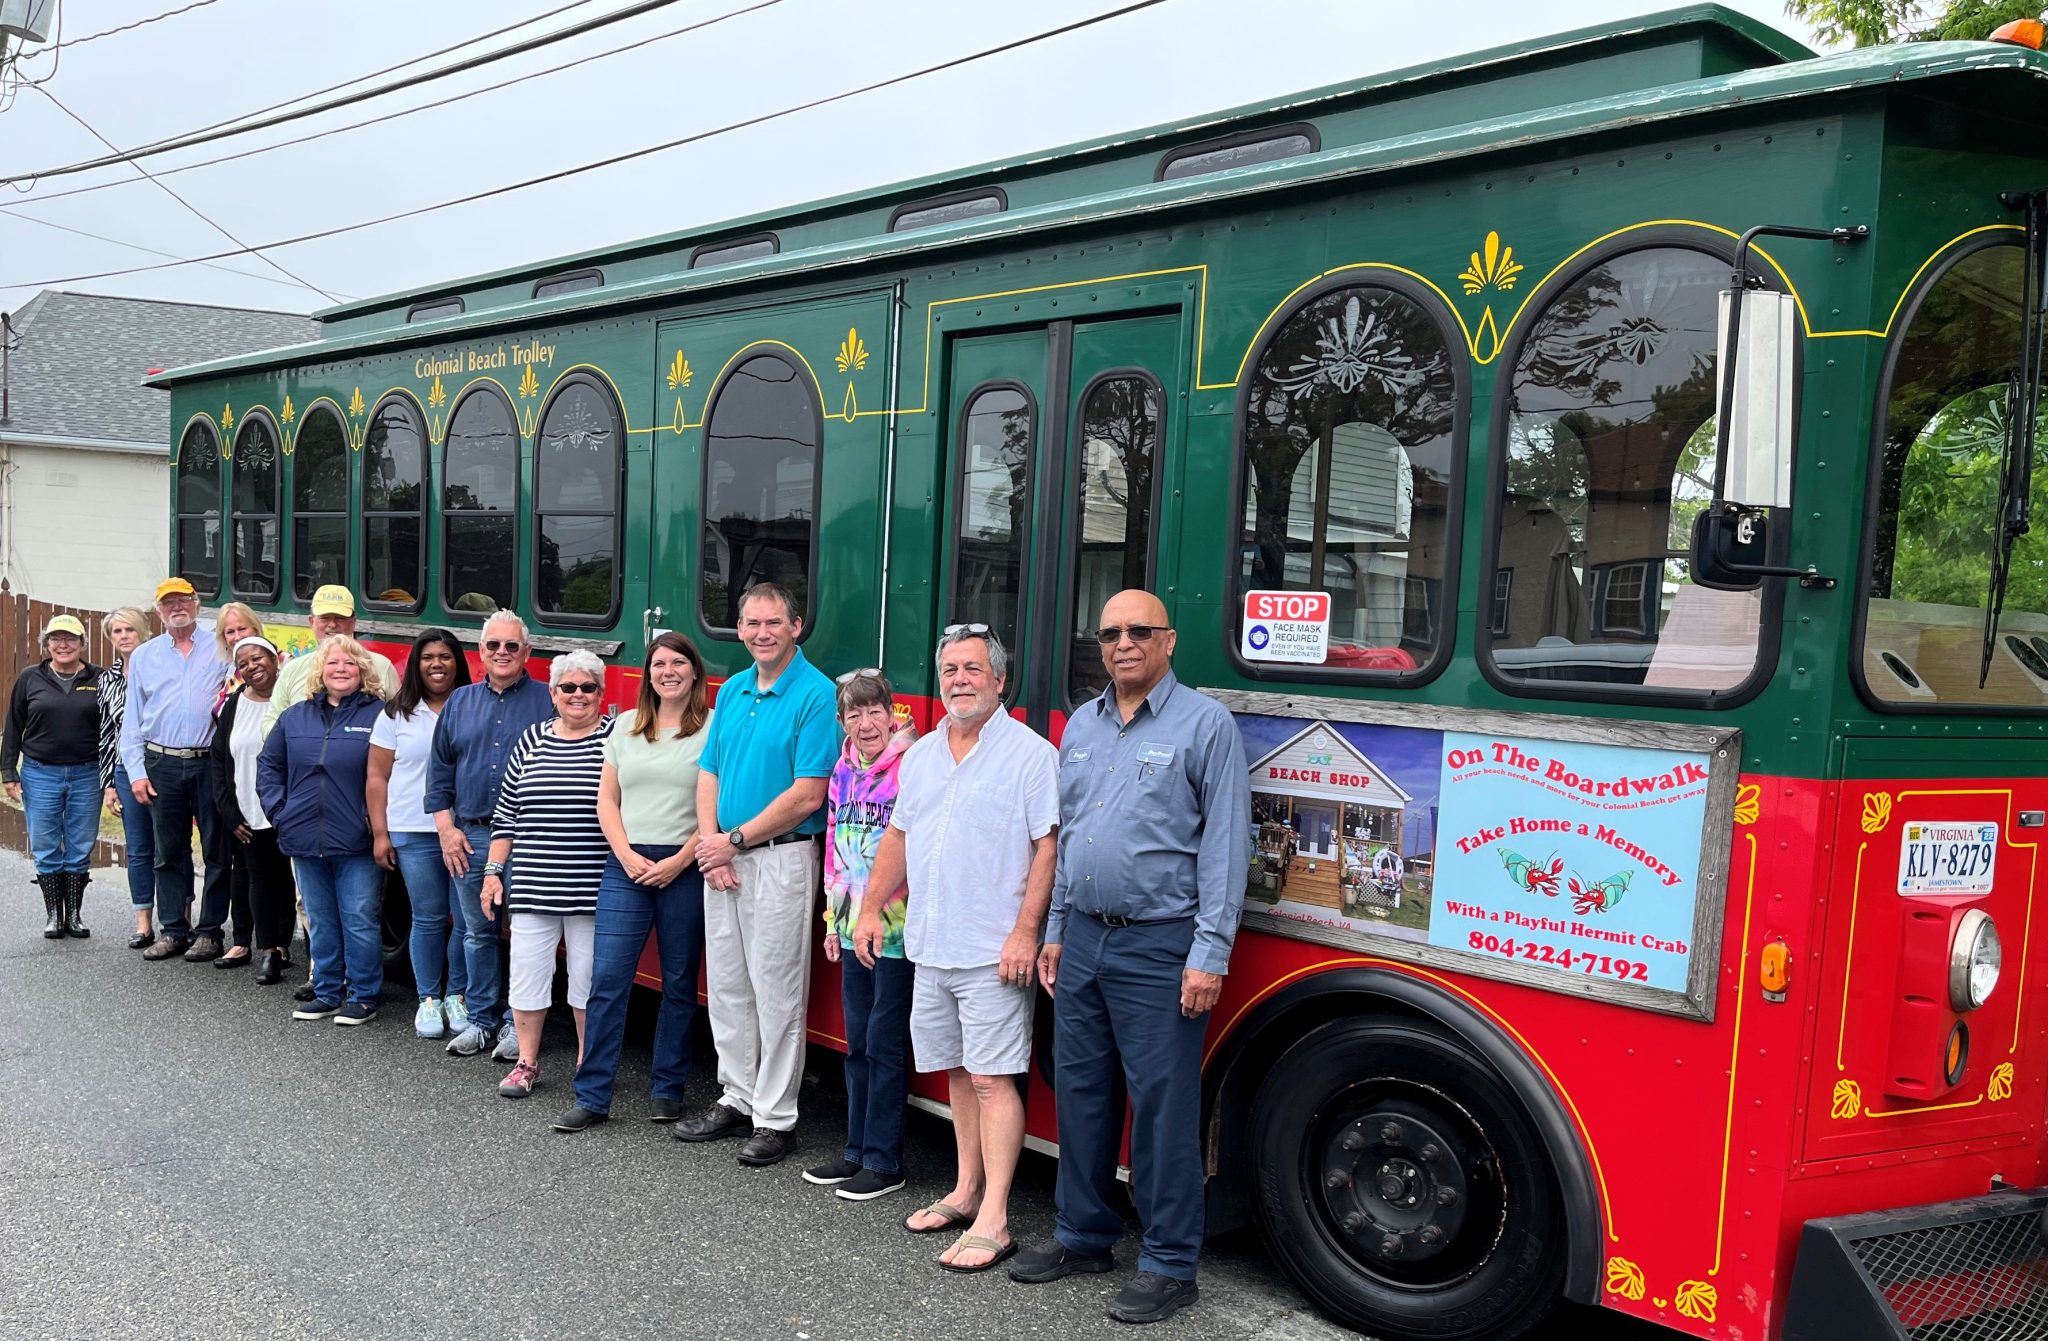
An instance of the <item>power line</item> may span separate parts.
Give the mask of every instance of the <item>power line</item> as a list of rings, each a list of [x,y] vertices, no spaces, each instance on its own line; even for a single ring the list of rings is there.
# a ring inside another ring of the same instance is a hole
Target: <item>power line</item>
[[[159,170],[153,176],[166,177],[255,156],[407,117],[570,69],[657,43],[779,4],[783,0],[762,0],[755,4],[588,55],[416,106],[237,152]],[[0,201],[0,210],[16,210],[26,204],[38,204],[135,184],[132,179],[121,179],[38,195],[18,201]]]
[[[1167,0],[1138,0],[1111,10],[1024,38],[1014,40],[916,70],[697,133],[486,190],[368,220],[178,262],[98,272],[27,283],[0,284],[0,288],[40,287],[168,269],[181,265],[226,259],[245,253],[298,245],[418,216],[573,177],[776,120],[985,59],[1162,4]]]
[[[0,185],[65,176],[191,147],[299,120],[473,69],[602,28],[672,4],[678,0],[635,0],[623,7],[549,33],[541,34],[385,84],[304,106],[281,104],[290,110],[264,109],[269,115],[254,113],[107,156],[36,171],[0,177]],[[502,30],[458,44],[468,46],[508,30]],[[512,27],[527,26],[537,20],[527,20]]]
[[[295,281],[243,270],[215,262],[199,261],[155,248],[108,236],[27,214],[11,214],[4,217],[62,231],[111,245],[194,264],[251,280],[297,288],[305,287]],[[353,295],[339,294],[335,296],[347,299]]]
[[[150,25],[218,2],[218,0],[192,0],[192,2],[171,10],[81,37],[67,40],[61,40],[49,49],[53,51],[73,47]]]
[[[129,162],[131,168],[189,212],[238,247],[248,250],[247,244],[166,184],[158,180],[138,163]],[[37,90],[64,114],[110,150],[119,151],[107,138],[60,100],[45,87],[37,86]],[[300,286],[320,295],[331,303],[336,301],[333,295],[299,276],[263,252],[250,251],[272,269]]]

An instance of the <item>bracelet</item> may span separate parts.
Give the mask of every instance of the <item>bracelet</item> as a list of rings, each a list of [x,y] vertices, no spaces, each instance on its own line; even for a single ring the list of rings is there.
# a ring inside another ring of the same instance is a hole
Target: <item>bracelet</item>
[[[495,862],[487,862],[484,868],[484,875],[489,876],[495,875],[502,876],[506,868],[505,863]]]

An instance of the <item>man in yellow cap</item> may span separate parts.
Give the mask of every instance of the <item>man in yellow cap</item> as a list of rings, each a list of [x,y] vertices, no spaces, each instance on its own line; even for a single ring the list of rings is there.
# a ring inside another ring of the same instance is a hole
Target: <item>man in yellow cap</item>
[[[218,958],[222,951],[221,932],[229,904],[229,835],[215,808],[210,748],[214,731],[213,706],[230,668],[219,652],[212,626],[198,620],[198,599],[190,581],[174,576],[160,583],[155,592],[156,610],[165,632],[139,646],[126,663],[126,699],[119,746],[137,804],[149,806],[155,838],[156,901],[162,935],[142,957],[157,962],[181,955],[194,962]],[[190,832],[198,824],[206,872],[196,928],[187,919],[186,909],[194,888]]]
[[[345,586],[324,584],[315,591],[310,606],[310,621],[315,643],[336,635],[354,637],[357,623],[354,596]],[[307,698],[315,657],[301,654],[284,663],[263,720],[262,729],[266,737],[286,708]],[[388,699],[397,692],[400,678],[392,663],[378,652],[370,651],[369,656],[381,681],[381,696]]]

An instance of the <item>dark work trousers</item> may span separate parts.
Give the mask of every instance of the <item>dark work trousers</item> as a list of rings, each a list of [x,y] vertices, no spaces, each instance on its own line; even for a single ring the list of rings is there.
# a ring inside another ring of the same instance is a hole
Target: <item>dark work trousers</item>
[[[262,949],[289,949],[296,925],[296,898],[290,859],[280,852],[276,828],[252,829],[249,843],[233,842],[234,879],[242,887],[235,900],[236,944]]]
[[[872,969],[863,966],[851,950],[842,946],[839,964],[842,976],[842,1000],[847,1048],[843,1072],[848,1100],[847,1138],[842,1158],[878,1174],[896,1175],[902,1171],[902,1148],[910,1053],[909,1021],[914,990],[915,966],[909,959],[878,956]]]
[[[1131,1189],[1144,1231],[1138,1269],[1181,1280],[1195,1278],[1204,1224],[1204,1165],[1199,1141],[1201,1050],[1208,1018],[1184,1019],[1180,1006],[1182,979],[1195,930],[1192,918],[1112,928],[1085,914],[1069,913],[1056,980],[1054,1051],[1060,1156],[1056,1188],[1056,1238],[1070,1250],[1084,1256],[1106,1255],[1123,1232],[1123,1218],[1111,1203],[1119,1157],[1123,1114],[1120,1091],[1127,1089],[1132,1112]]]
[[[157,794],[149,807],[154,828],[157,912],[163,935],[170,940],[192,940],[196,928],[186,918],[186,906],[193,893],[192,827],[198,824],[205,869],[196,930],[196,936],[219,940],[229,909],[231,835],[220,822],[213,798],[212,761],[206,754],[188,758],[145,751],[146,776]]]

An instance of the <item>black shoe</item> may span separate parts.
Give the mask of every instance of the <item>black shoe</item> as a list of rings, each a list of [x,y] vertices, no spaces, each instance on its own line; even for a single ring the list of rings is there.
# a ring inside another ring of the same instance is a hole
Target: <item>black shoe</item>
[[[862,1171],[862,1166],[842,1157],[804,1171],[801,1176],[806,1182],[819,1186],[837,1186],[846,1182]]]
[[[657,1098],[650,1101],[649,1121],[656,1123],[675,1123],[681,1118],[683,1106],[680,1100],[673,1099]]]
[[[671,1133],[675,1140],[692,1143],[708,1142],[743,1134],[752,1128],[751,1119],[730,1106],[715,1102],[706,1112],[676,1122]]]
[[[42,888],[46,911],[46,922],[43,932],[44,939],[61,939],[64,935],[64,915],[63,874],[53,873],[34,877],[34,882]]]
[[[316,993],[312,983],[308,982],[295,990],[292,996],[295,1002],[309,1002],[314,1000]]]
[[[608,1122],[608,1114],[595,1112],[578,1105],[573,1107],[552,1121],[551,1126],[554,1131],[566,1133],[574,1133],[583,1131],[591,1126]]]
[[[315,1000],[311,1000],[293,1012],[291,1018],[296,1021],[320,1021],[338,1016],[343,1007],[338,1003]]]
[[[184,939],[169,938],[157,941],[144,951],[141,956],[144,960],[159,962],[183,956],[191,946],[191,941]]]
[[[1017,1282],[1031,1284],[1052,1282],[1077,1273],[1103,1273],[1112,1270],[1115,1266],[1113,1255],[1106,1253],[1096,1256],[1083,1256],[1073,1252],[1054,1237],[1044,1243],[1020,1251],[1009,1266],[1009,1276]]]
[[[283,956],[274,952],[265,952],[254,981],[258,985],[269,986],[281,981],[284,968],[288,966],[288,960]]]
[[[238,956],[225,954],[214,960],[214,967],[218,970],[229,970],[248,966],[252,961],[252,956],[246,952]]]
[[[1126,1323],[1141,1324],[1162,1321],[1178,1310],[1197,1301],[1199,1289],[1193,1279],[1181,1280],[1142,1270],[1114,1298],[1106,1311],[1111,1319]]]
[[[858,1202],[872,1200],[902,1189],[907,1181],[901,1172],[885,1173],[864,1169],[856,1175],[837,1186],[834,1193],[838,1198]]]
[[[155,936],[153,931],[133,933],[127,943],[130,950],[139,950],[146,949],[155,942]]]
[[[794,1144],[792,1132],[757,1127],[739,1149],[737,1156],[740,1163],[753,1167],[767,1167],[781,1162],[790,1152]]]
[[[90,882],[90,872],[67,872],[60,877],[63,881],[63,928],[65,936],[82,939],[90,937],[90,932],[80,919],[84,890]]]

